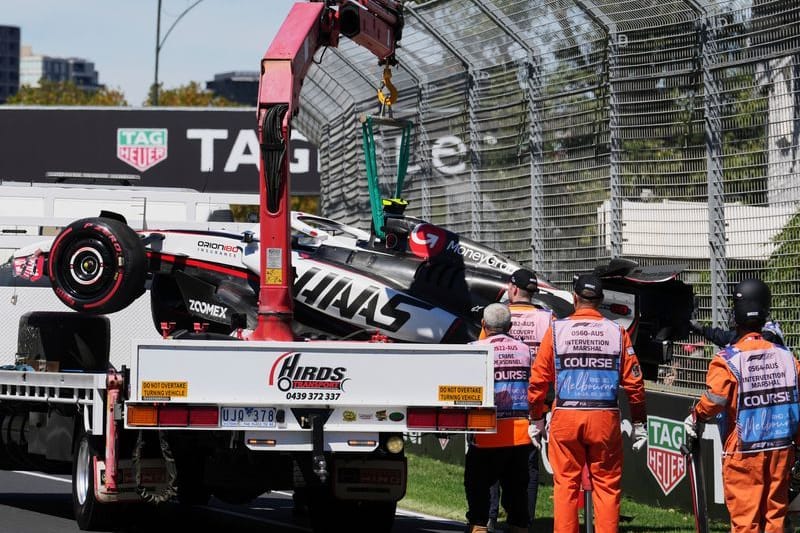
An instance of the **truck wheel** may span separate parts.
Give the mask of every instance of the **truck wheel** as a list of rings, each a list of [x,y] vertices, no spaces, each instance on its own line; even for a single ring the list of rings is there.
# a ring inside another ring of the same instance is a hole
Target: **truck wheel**
[[[77,311],[94,314],[112,313],[126,307],[143,293],[146,274],[146,255],[144,247],[135,231],[121,221],[105,218],[87,218],[73,222],[58,234],[51,248],[48,261],[48,272],[55,294],[67,306]]]
[[[397,502],[375,501],[358,501],[351,504],[349,512],[356,513],[356,516],[360,516],[363,531],[382,532],[389,533],[392,529],[395,519]]]
[[[110,523],[110,513],[109,506],[98,501],[95,495],[95,472],[94,467],[95,459],[100,458],[98,451],[98,446],[90,435],[83,434],[76,445],[73,462],[72,481],[72,494],[74,515],[80,530],[95,530],[102,529]]]
[[[308,502],[310,514],[312,531],[316,533],[322,533],[330,531],[332,523],[339,525],[354,533],[389,533],[392,529],[396,512],[397,502],[349,500],[341,500],[334,497],[328,487],[316,487],[308,489]]]
[[[183,505],[207,505],[212,493],[204,481],[205,463],[203,456],[198,454],[194,454],[187,450],[181,450],[181,453],[176,453],[176,465],[178,474],[177,481],[177,498],[179,503]]]
[[[203,483],[201,479],[190,483],[178,481],[177,497],[180,504],[185,505],[207,505],[211,495],[210,491]]]
[[[11,469],[12,463],[10,456],[5,444],[5,435],[0,434],[0,470],[4,470]],[[5,416],[1,410],[0,413],[0,433],[2,430]]]

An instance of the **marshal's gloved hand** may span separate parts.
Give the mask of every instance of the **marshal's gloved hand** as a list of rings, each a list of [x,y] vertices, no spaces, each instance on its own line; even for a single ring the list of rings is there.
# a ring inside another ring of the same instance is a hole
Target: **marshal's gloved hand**
[[[693,411],[692,413],[688,415],[684,421],[684,427],[686,434],[687,438],[697,439],[697,425],[695,416]]]
[[[703,335],[705,330],[703,323],[695,319],[694,319],[689,322],[689,327],[690,331],[699,335]]]
[[[632,437],[633,441],[632,448],[636,453],[642,449],[643,449],[648,439],[647,430],[645,424],[640,422],[638,422],[633,424],[633,430]]]
[[[536,420],[530,421],[528,431],[529,436],[534,446],[537,450],[541,450],[541,440],[544,433],[545,423],[544,417]]]

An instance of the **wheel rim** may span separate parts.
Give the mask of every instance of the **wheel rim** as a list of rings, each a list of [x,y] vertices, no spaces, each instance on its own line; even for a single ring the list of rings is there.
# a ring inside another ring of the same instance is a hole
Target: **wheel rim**
[[[69,296],[79,301],[95,298],[98,295],[103,294],[114,281],[116,273],[113,254],[106,244],[94,238],[81,238],[67,246],[60,254],[65,261],[56,273],[61,285]]]
[[[76,250],[69,259],[69,266],[72,279],[77,283],[84,286],[94,284],[102,276],[105,269],[105,265],[102,257],[96,249],[87,246]]]
[[[90,458],[88,442],[85,438],[80,443],[76,461],[76,473],[74,483],[75,483],[76,495],[79,505],[83,506],[86,502],[88,498],[88,494],[90,477]]]

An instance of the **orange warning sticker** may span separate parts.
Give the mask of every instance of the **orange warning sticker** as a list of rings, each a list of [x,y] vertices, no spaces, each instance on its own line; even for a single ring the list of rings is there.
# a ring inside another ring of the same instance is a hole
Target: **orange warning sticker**
[[[142,400],[169,400],[173,398],[186,398],[188,395],[188,382],[184,381],[143,381],[141,385],[141,394]]]
[[[451,401],[461,403],[461,402],[480,403],[483,398],[484,387],[480,386],[446,385],[439,385],[438,392],[438,397],[439,401]]]

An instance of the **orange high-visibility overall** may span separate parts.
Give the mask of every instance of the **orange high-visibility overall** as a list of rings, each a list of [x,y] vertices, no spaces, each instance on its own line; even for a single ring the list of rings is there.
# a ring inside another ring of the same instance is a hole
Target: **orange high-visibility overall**
[[[633,422],[644,422],[646,418],[644,386],[640,367],[627,332],[620,326],[593,309],[580,309],[568,318],[555,321],[543,339],[532,367],[529,389],[530,417],[540,419],[544,412],[544,400],[550,382],[555,384],[556,397],[550,425],[548,450],[554,478],[554,532],[559,533],[575,533],[579,532],[578,509],[583,464],[588,465],[593,481],[592,499],[595,512],[595,528],[598,533],[617,533],[621,495],[622,447],[617,392],[620,386],[627,392]]]
[[[755,532],[782,533],[788,505],[789,485],[789,471],[794,460],[794,450],[798,421],[798,397],[800,365],[789,350],[764,340],[759,333],[748,333],[737,342],[719,352],[710,363],[706,379],[707,389],[693,410],[698,421],[709,421],[721,412],[720,430],[723,440],[723,480],[726,505],[730,515],[732,533]]]

